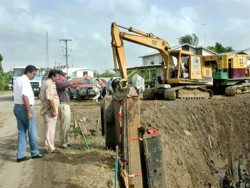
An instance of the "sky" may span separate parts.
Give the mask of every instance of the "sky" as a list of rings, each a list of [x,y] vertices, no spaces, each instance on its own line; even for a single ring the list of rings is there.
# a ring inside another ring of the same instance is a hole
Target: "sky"
[[[65,51],[65,42],[60,41],[60,39],[72,39],[68,43],[68,52],[69,56],[68,61],[69,66],[77,68],[86,67],[97,71],[101,73],[107,70],[112,70],[114,66],[111,45],[111,23],[114,22],[127,28],[132,27],[148,33],[152,33],[156,36],[166,40],[172,46],[178,45],[178,39],[183,36],[194,33],[198,36],[199,40],[198,46],[214,46],[217,41],[226,47],[230,46],[235,50],[240,50],[250,47],[250,0],[180,0],[176,1],[172,0],[75,0],[0,0],[0,53],[3,57],[2,64],[5,72],[10,70],[15,66],[19,66],[31,64],[41,67],[52,67],[66,64]],[[154,52],[153,49],[145,47],[126,41],[124,43],[125,48],[127,67],[138,66],[142,64],[141,56]],[[48,43],[46,43],[46,31],[48,34]],[[46,44],[48,44],[48,50],[46,50]],[[120,30],[124,32],[129,32],[122,29]]]

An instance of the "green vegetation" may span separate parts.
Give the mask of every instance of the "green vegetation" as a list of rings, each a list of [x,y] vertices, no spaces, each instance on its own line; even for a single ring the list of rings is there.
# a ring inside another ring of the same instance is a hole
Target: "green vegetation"
[[[113,71],[107,70],[106,70],[102,73],[100,73],[95,70],[94,73],[94,77],[108,77],[108,78],[112,77],[116,77],[116,75]]]
[[[0,91],[0,96],[6,94],[10,93],[12,91]]]
[[[186,35],[179,38],[179,44],[184,44],[186,43],[196,47],[197,46],[199,42],[199,38],[193,33],[192,35]],[[231,46],[225,47],[220,43],[216,42],[217,43],[213,46],[207,46],[207,50],[208,49],[217,53],[220,53],[233,52],[234,50]]]
[[[12,72],[8,71],[10,72],[4,73],[2,65],[2,62],[3,58],[1,54],[0,55],[0,91],[4,91],[9,90],[9,82],[11,82],[12,76]]]
[[[227,47],[222,46],[222,44],[221,44],[217,42],[216,42],[215,46],[209,46],[207,47],[208,49],[213,51],[217,53],[220,53],[233,52],[234,50],[231,46]]]
[[[181,36],[183,37],[179,38],[179,44],[185,44],[186,43],[196,47],[197,46],[199,42],[199,39],[194,33],[190,35]]]

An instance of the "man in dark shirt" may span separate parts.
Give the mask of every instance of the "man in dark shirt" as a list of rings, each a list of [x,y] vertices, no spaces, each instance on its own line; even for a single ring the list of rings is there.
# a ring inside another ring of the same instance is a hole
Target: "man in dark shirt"
[[[65,73],[61,70],[57,70],[57,71],[59,75],[59,80],[56,84],[56,87],[60,102],[60,104],[58,110],[58,118],[60,121],[60,146],[65,149],[69,147],[68,140],[68,134],[70,126],[71,118],[71,112],[69,102],[70,104],[70,98],[66,89],[66,88],[70,86],[78,83],[84,80],[90,79],[90,76],[86,75],[80,78],[77,78],[70,81],[65,80],[65,77],[66,73]]]

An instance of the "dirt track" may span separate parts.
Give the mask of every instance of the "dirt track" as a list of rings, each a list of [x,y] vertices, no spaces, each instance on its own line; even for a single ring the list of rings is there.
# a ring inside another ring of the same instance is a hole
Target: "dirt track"
[[[211,100],[159,101],[141,101],[141,124],[146,127],[154,127],[159,129],[164,143],[164,151],[167,185],[172,188],[181,187],[223,187],[223,181],[225,182],[225,175],[234,186],[241,181],[241,185],[249,186],[250,156],[250,118],[249,114],[250,110],[250,95],[231,97],[216,96]],[[69,150],[63,150],[58,154],[49,154],[43,159],[25,161],[21,163],[16,163],[15,158],[17,137],[16,122],[12,112],[13,102],[10,95],[0,96],[0,104],[1,108],[0,119],[0,143],[1,147],[0,156],[0,187],[94,187],[113,187],[114,176],[113,161],[113,152],[104,150],[104,143],[103,139],[100,135],[100,111],[99,106],[89,101],[72,102],[71,106],[77,108],[74,118],[75,121],[85,118],[84,129],[88,140],[92,149],[87,151],[79,134],[71,134],[71,140],[73,144],[73,149]],[[37,113],[37,123],[40,149],[43,153],[43,124],[41,116]],[[36,108],[38,112],[40,108],[39,101],[37,101]],[[58,143],[58,131],[57,129],[56,144]]]
[[[99,115],[100,107],[94,103],[84,102],[80,103],[72,101],[73,106],[78,108],[74,115],[75,120],[85,117],[86,121],[83,127],[85,131],[89,146],[91,149],[87,150],[83,142],[81,135],[77,133],[70,134],[73,145],[72,149],[67,150],[59,149],[62,153],[54,154],[46,154],[45,159],[31,159],[27,161],[19,163],[16,162],[17,134],[16,121],[12,112],[13,106],[13,101],[11,95],[0,96],[0,104],[1,108],[0,119],[0,144],[1,148],[0,153],[0,187],[7,188],[13,188],[17,187],[22,188],[33,187],[50,188],[55,187],[61,188],[66,187],[70,188],[79,187],[85,188],[90,187],[113,187],[114,172],[113,167],[114,161],[113,156],[114,152],[104,150],[104,142],[102,136],[91,136],[90,133],[94,135],[100,135],[100,129],[96,127],[100,126]],[[40,103],[37,99],[36,102],[38,138],[40,150],[44,154],[43,139],[44,135],[43,122],[42,117],[39,115]],[[58,146],[58,140],[59,127],[57,124],[56,139],[55,145]],[[26,156],[30,157],[29,148],[29,144],[26,155]]]

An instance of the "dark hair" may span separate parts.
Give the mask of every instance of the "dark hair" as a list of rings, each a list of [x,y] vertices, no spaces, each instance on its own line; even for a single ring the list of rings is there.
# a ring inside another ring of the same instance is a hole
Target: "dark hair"
[[[57,70],[53,69],[49,71],[48,78],[50,78],[54,77],[58,74]]]
[[[29,73],[27,72],[31,73],[38,70],[34,65],[30,65],[26,66],[26,67],[24,71],[24,75],[25,74]]]
[[[65,76],[67,74],[65,73],[61,70],[57,70],[57,73],[60,75]]]

